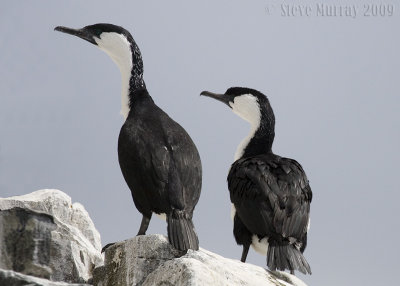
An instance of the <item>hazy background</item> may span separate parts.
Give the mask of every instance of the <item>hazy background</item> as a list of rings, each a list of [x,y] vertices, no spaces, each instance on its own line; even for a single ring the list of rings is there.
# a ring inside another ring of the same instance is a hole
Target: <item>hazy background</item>
[[[203,89],[222,93],[230,86],[245,86],[258,89],[268,95],[276,116],[276,138],[273,149],[275,153],[298,160],[307,172],[314,194],[309,242],[305,255],[312,267],[313,276],[299,276],[309,285],[393,285],[399,266],[399,175],[400,117],[399,113],[400,69],[400,5],[393,0],[383,2],[396,5],[393,17],[364,17],[364,1],[341,1],[357,7],[357,18],[316,16],[316,4],[331,1],[286,1],[282,3],[308,5],[314,9],[311,16],[281,16],[280,1],[190,1],[91,1],[2,1],[0,8],[0,197],[26,194],[41,188],[56,188],[65,192],[87,209],[101,234],[103,244],[130,238],[137,233],[141,219],[121,174],[117,157],[117,139],[123,120],[120,114],[120,75],[117,67],[106,54],[85,41],[53,30],[58,24],[78,28],[101,21],[121,25],[131,31],[143,54],[146,84],[156,103],[186,128],[199,149],[204,169],[202,194],[194,218],[202,247],[229,258],[240,259],[241,251],[233,239],[229,197],[226,178],[236,147],[249,130],[248,124],[235,115],[223,104],[198,96]],[[166,233],[166,223],[154,217],[147,233]],[[266,258],[251,250],[247,261],[264,267]]]

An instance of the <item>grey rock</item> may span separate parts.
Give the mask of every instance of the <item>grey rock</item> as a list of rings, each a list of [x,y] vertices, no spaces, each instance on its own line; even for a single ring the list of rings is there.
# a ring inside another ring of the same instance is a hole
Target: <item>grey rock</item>
[[[70,283],[85,283],[91,279],[93,269],[104,262],[100,252],[101,248],[100,236],[84,207],[78,203],[72,204],[70,196],[58,190],[40,190],[27,195],[0,199],[0,269],[11,270],[24,274],[56,281],[62,281]]]
[[[277,285],[287,285],[306,286],[303,282],[294,276],[284,272],[271,272],[257,266],[237,260],[228,259],[203,249],[196,251],[190,250],[185,254],[173,249],[164,235],[146,235],[133,238],[113,245],[106,250],[104,266],[99,267],[94,270],[93,282],[95,286],[102,286],[135,285],[150,286],[190,285],[194,286],[203,285],[244,285],[256,285],[260,286]]]
[[[0,250],[0,268],[7,269],[12,269],[16,271],[49,279],[52,273],[52,269],[48,266],[50,263],[50,250],[51,232],[58,227],[54,222],[52,217],[46,214],[38,213],[33,211],[20,208],[7,209],[0,212],[0,230],[2,246]]]
[[[73,284],[61,282],[56,282],[23,274],[9,270],[4,270],[0,269],[0,285],[5,286],[89,286],[89,284]]]

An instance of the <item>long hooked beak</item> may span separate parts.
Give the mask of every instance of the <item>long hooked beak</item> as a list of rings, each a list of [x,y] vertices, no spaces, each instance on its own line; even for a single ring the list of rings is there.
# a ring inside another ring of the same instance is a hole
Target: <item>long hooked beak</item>
[[[234,97],[228,94],[221,94],[213,93],[208,91],[204,91],[199,95],[201,95],[213,98],[219,101],[224,103],[230,107],[231,108],[232,108],[230,104],[228,103],[233,102]]]
[[[95,42],[93,34],[83,28],[81,29],[74,29],[66,27],[60,26],[58,26],[53,29],[56,31],[57,31],[73,35],[83,39],[93,44],[97,45],[97,43]]]

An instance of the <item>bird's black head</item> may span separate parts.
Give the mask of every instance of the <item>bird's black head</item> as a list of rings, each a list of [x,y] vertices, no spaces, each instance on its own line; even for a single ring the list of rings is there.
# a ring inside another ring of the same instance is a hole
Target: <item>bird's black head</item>
[[[265,95],[258,91],[254,89],[247,88],[241,87],[231,87],[223,94],[219,94],[206,91],[202,91],[201,95],[207,96],[215,99],[224,103],[230,107],[234,113],[253,124],[258,124],[263,116],[267,114],[269,118],[273,119],[274,115],[271,107],[269,101]]]
[[[77,36],[95,45],[108,54],[120,69],[124,82],[129,82],[129,90],[134,90],[144,88],[145,86],[143,78],[143,63],[141,53],[132,36],[127,30],[120,26],[104,23],[97,24],[91,25],[79,29],[75,29],[59,26],[54,30]]]
[[[265,95],[258,91],[253,89],[241,87],[231,87],[223,94],[218,94],[204,91],[200,94],[206,96],[213,98],[226,104],[231,108],[233,112],[250,123],[251,125],[251,130],[250,141],[245,145],[240,145],[235,155],[236,159],[241,158],[243,156],[251,156],[262,153],[271,152],[272,145],[275,134],[275,119],[273,111],[270,105],[269,101]]]
[[[75,29],[61,26],[57,26],[54,30],[69,34],[74,35],[88,41],[93,44],[98,45],[99,40],[101,40],[102,36],[108,33],[114,33],[122,36],[126,38],[130,43],[133,39],[131,35],[127,30],[120,26],[115,25],[106,23],[100,23],[92,25],[86,26],[80,29]]]

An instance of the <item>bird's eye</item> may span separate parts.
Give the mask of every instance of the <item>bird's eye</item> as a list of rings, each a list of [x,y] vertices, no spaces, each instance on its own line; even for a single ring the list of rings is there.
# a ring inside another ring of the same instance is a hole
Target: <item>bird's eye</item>
[[[95,30],[94,28],[94,33],[97,37],[101,37],[100,36],[102,32],[102,30],[98,28],[97,28]]]

